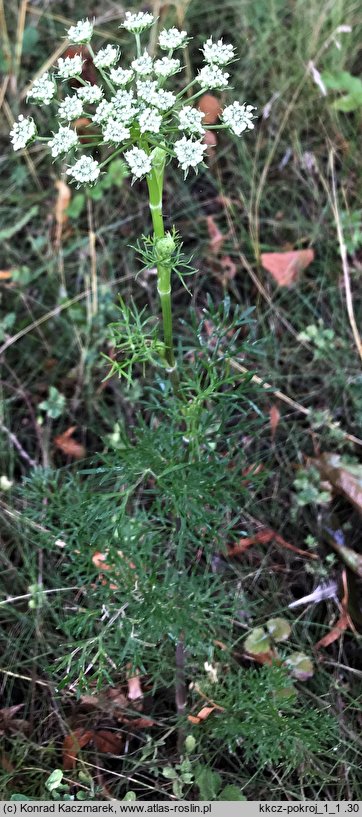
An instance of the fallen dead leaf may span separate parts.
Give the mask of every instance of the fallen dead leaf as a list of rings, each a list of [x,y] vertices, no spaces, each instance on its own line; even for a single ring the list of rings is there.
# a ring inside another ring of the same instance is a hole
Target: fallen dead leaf
[[[54,445],[67,456],[77,459],[85,458],[86,452],[85,446],[75,440],[72,436],[76,429],[76,426],[71,426],[61,434],[55,437],[53,440]]]
[[[219,99],[215,96],[211,94],[204,94],[200,99],[198,103],[198,109],[204,113],[204,117],[202,121],[202,125],[208,125],[215,124],[219,118],[222,111],[222,107]]]
[[[272,441],[274,441],[278,425],[281,417],[280,412],[277,406],[274,404],[270,407],[269,414],[270,421],[271,437]]]
[[[94,732],[93,741],[96,747],[100,752],[105,753],[120,754],[124,745],[124,739],[119,733],[106,730],[98,730]]]
[[[240,539],[238,544],[233,546],[229,546],[228,551],[228,556],[238,556],[243,554],[247,548],[255,544],[265,544],[274,541],[282,547],[309,559],[318,560],[319,556],[316,554],[310,553],[299,548],[286,541],[281,535],[271,529],[263,529],[256,532],[253,536]]]
[[[216,151],[216,147],[218,143],[217,134],[213,131],[207,130],[204,135],[202,141],[207,147],[206,152],[206,156],[210,158],[214,158]]]
[[[244,656],[250,659],[261,665],[265,665],[266,664],[271,665],[276,662],[277,655],[271,650],[264,653],[252,654],[245,651]]]
[[[319,649],[327,647],[339,639],[344,631],[349,628],[350,624],[348,613],[344,611],[337,622],[329,632],[314,645],[314,649]]]
[[[215,222],[213,216],[209,215],[206,219],[208,232],[210,240],[209,243],[209,247],[211,252],[216,255],[218,254],[225,241],[227,236],[222,233]]]
[[[195,724],[198,724],[208,718],[212,712],[217,710],[218,709],[214,706],[205,706],[198,712],[197,716],[189,715],[188,717],[188,721]]]
[[[58,180],[54,183],[58,191],[57,199],[55,204],[54,213],[56,222],[59,229],[61,232],[68,220],[66,212],[71,200],[71,189],[63,180]]]
[[[81,727],[76,729],[69,735],[64,738],[63,745],[63,770],[68,771],[72,770],[75,768],[79,751],[86,746],[94,738],[94,731],[85,729]]]
[[[140,677],[136,675],[137,676],[130,677],[127,682],[128,684],[128,696],[129,700],[138,700],[143,697],[143,693],[141,688]]]
[[[278,285],[282,287],[290,287],[297,283],[300,273],[310,265],[314,259],[314,249],[307,249],[305,250],[296,250],[287,252],[265,253],[261,253],[261,263],[265,270],[270,273]]]

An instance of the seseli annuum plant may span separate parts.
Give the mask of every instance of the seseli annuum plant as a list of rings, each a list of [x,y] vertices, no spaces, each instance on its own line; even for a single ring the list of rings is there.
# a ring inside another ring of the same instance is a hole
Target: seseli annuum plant
[[[57,131],[39,136],[34,119],[20,116],[11,133],[14,150],[21,150],[37,139],[48,146],[54,160],[67,159],[66,177],[78,185],[96,185],[115,156],[123,159],[135,182],[145,180],[154,234],[134,241],[145,267],[156,267],[163,326],[161,339],[153,316],[133,303],[121,303],[122,318],[112,326],[113,344],[123,358],[112,362],[112,370],[125,377],[133,392],[117,392],[109,407],[109,432],[91,464],[54,470],[35,468],[19,491],[19,536],[23,549],[21,568],[3,574],[26,607],[18,611],[15,597],[6,608],[6,626],[17,632],[17,652],[28,673],[30,637],[36,644],[31,671],[51,678],[57,693],[114,688],[138,672],[160,740],[133,741],[130,753],[124,752],[121,779],[156,779],[159,792],[165,779],[173,780],[175,796],[193,797],[197,785],[202,799],[214,799],[222,784],[219,773],[206,788],[211,765],[219,767],[227,783],[237,772],[240,785],[255,777],[255,759],[265,774],[267,792],[274,767],[301,770],[302,782],[308,763],[317,779],[324,754],[334,752],[338,743],[328,713],[317,711],[311,727],[310,707],[297,706],[297,694],[285,663],[252,670],[243,660],[243,645],[247,630],[264,623],[259,596],[252,593],[253,561],[233,563],[227,555],[259,515],[258,486],[267,476],[264,448],[255,442],[263,419],[252,375],[241,373],[231,364],[258,352],[250,311],[232,305],[228,296],[216,304],[205,293],[201,310],[191,309],[178,338],[177,368],[172,327],[171,278],[191,271],[176,229],[165,232],[162,206],[165,172],[172,161],[185,173],[201,170],[206,153],[204,115],[193,103],[207,91],[226,91],[230,77],[225,67],[235,59],[233,46],[209,38],[202,47],[204,64],[192,82],[182,82],[181,55],[189,40],[186,32],[171,28],[159,32],[160,55],[153,59],[140,41],[156,22],[150,13],[126,13],[123,27],[135,37],[136,52],[129,65],[120,65],[120,49],[112,43],[97,51],[92,47],[93,23],[82,19],[66,33],[79,52],[59,59],[54,74],[46,73],[33,83],[29,101],[52,107],[60,121]],[[239,136],[253,127],[254,106],[232,100],[223,110],[218,127]],[[263,607],[271,617],[280,601],[273,572],[265,561],[256,564],[264,589]],[[156,367],[152,385],[142,386],[131,373],[147,363]],[[99,76],[95,85],[82,78],[83,57],[90,53]],[[217,702],[205,724],[198,724],[198,711],[206,702]],[[13,661],[13,639],[7,640],[1,663]],[[88,119],[87,136],[77,134],[77,119]],[[191,732],[195,753],[184,761]]]
[[[105,168],[115,156],[122,155],[135,181],[146,179],[154,236],[147,240],[141,253],[146,266],[156,266],[163,324],[163,341],[156,347],[175,385],[177,381],[173,338],[171,300],[171,273],[179,270],[181,258],[181,242],[175,230],[165,233],[162,208],[164,176],[168,162],[175,160],[186,176],[191,168],[197,172],[203,161],[207,146],[203,139],[205,132],[203,124],[204,113],[192,104],[208,90],[224,91],[228,88],[230,75],[224,68],[235,59],[234,47],[219,39],[216,43],[210,37],[203,46],[204,65],[193,80],[185,85],[182,80],[183,64],[178,56],[189,42],[188,34],[175,28],[161,30],[157,39],[162,56],[154,60],[141,44],[141,37],[157,22],[151,13],[126,13],[123,28],[134,35],[136,54],[129,66],[120,65],[120,48],[110,44],[95,52],[92,47],[93,23],[86,18],[68,29],[67,39],[82,51],[86,46],[98,71],[98,84],[89,84],[82,78],[83,58],[82,53],[59,59],[54,73],[45,73],[34,81],[27,98],[33,103],[56,106],[60,129],[52,134],[39,136],[34,119],[20,116],[10,133],[14,150],[22,149],[35,140],[47,143],[53,158],[69,156],[67,176],[79,186],[96,184]],[[234,101],[223,109],[220,125],[210,126],[217,129],[227,129],[239,137],[247,129],[253,129],[254,106]],[[80,141],[77,131],[77,120],[81,117],[88,119],[87,136]],[[107,157],[100,162],[93,158],[92,151],[101,145],[109,148]],[[66,85],[66,94],[59,94],[57,80]]]

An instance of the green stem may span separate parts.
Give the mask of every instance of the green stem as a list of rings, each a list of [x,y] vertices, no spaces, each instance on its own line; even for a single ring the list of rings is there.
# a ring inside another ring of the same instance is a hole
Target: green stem
[[[176,373],[176,363],[174,353],[171,298],[171,273],[172,267],[166,261],[157,263],[157,287],[161,303],[165,351],[165,356],[168,368],[174,388],[177,388],[178,379]],[[160,147],[154,151],[154,159],[151,173],[147,177],[149,195],[149,203],[151,214],[155,239],[163,239],[165,235],[162,207],[163,183],[166,154]]]

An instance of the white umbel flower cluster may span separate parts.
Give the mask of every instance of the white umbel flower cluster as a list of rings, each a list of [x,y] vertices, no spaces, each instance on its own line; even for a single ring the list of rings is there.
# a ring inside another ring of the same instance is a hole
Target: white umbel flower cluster
[[[67,57],[64,59],[62,58],[58,59],[58,76],[62,79],[67,79],[76,77],[80,76],[82,72],[83,62],[82,55],[77,54],[73,57]]]
[[[70,121],[80,117],[83,111],[83,102],[78,96],[74,95],[72,96],[67,96],[62,102],[59,107],[58,112],[61,119]]]
[[[111,117],[115,115],[115,110],[112,102],[106,101],[108,100],[103,99],[99,104],[96,109],[95,113],[93,114],[92,119],[95,124],[100,124],[104,122]]]
[[[175,142],[174,148],[179,164],[185,172],[185,177],[190,167],[193,167],[196,171],[198,166],[203,160],[203,155],[207,146],[200,141],[195,141],[191,139],[187,139],[185,136]]]
[[[179,110],[178,114],[179,122],[179,130],[185,131],[187,133],[193,135],[203,135],[205,131],[201,123],[204,117],[204,113],[188,105]]]
[[[118,60],[120,55],[120,51],[118,47],[109,44],[95,54],[93,58],[94,65],[99,69],[105,69],[115,65]]]
[[[145,49],[144,54],[132,61],[131,66],[134,72],[140,76],[149,76],[153,71],[153,60]]]
[[[51,155],[55,158],[64,153],[68,152],[72,148],[79,144],[77,133],[72,128],[65,126],[60,126],[58,132],[54,134],[52,140],[48,141],[48,145],[51,149]]]
[[[54,80],[50,76],[48,72],[45,72],[42,76],[35,80],[26,98],[44,104],[49,104],[56,92],[56,86]]]
[[[10,136],[14,151],[16,151],[25,148],[28,143],[35,137],[37,132],[35,123],[32,118],[26,118],[21,114],[18,119],[14,124],[12,129],[10,132]]]
[[[83,155],[74,165],[67,170],[67,174],[80,184],[85,183],[93,183],[97,181],[100,173],[100,168],[98,162],[90,157],[85,155]]]
[[[189,40],[187,32],[176,28],[164,29],[159,33],[160,56],[153,58],[141,43],[141,34],[152,26],[156,19],[149,12],[126,12],[122,27],[133,34],[136,40],[136,55],[128,66],[119,66],[120,50],[117,45],[107,44],[96,53],[88,46],[95,66],[100,71],[96,85],[82,80],[84,53],[58,59],[56,72],[59,78],[68,82],[68,91],[57,101],[60,124],[58,131],[44,137],[54,158],[74,149],[109,144],[108,154],[121,150],[135,180],[151,173],[155,146],[161,147],[169,157],[175,156],[186,175],[191,167],[197,172],[207,148],[203,141],[207,127],[204,123],[205,114],[193,106],[185,96],[185,90],[192,86],[201,88],[198,93],[192,92],[193,99],[205,90],[224,91],[229,85],[229,75],[223,68],[236,57],[233,45],[209,37],[202,47],[204,63],[194,80],[185,87],[173,92],[169,79],[182,69],[181,61],[173,56],[175,49],[184,48]],[[237,136],[254,128],[255,107],[236,101],[224,108],[218,128],[229,129]],[[100,174],[100,166],[91,156],[83,155],[67,171],[70,178],[79,184],[96,182]],[[46,104],[52,102],[56,94],[56,84],[53,76],[47,72],[33,82],[28,96],[31,101]],[[21,116],[10,132],[14,150],[24,148],[37,134],[34,122]],[[94,22],[84,18],[68,29],[68,40],[80,46],[88,44],[93,34]],[[90,123],[89,138],[78,138],[73,122],[84,114]]]
[[[83,20],[79,20],[76,25],[69,28],[67,32],[67,37],[71,43],[80,44],[84,44],[89,43],[92,37],[93,31],[93,23],[88,19]]]
[[[130,69],[124,69],[119,67],[117,68],[112,68],[110,72],[110,78],[112,82],[116,85],[120,86],[124,86],[128,84],[133,78],[133,71]]]
[[[204,55],[204,58],[207,63],[223,66],[229,63],[234,57],[234,47],[230,44],[224,44],[221,38],[217,42],[213,42],[212,38],[210,37],[203,46],[202,51]]]
[[[131,123],[134,119],[137,113],[136,101],[133,92],[120,89],[116,93],[112,98],[111,102],[117,118],[125,124]]]
[[[105,142],[110,142],[114,144],[119,144],[126,141],[130,138],[130,130],[125,126],[123,122],[117,119],[110,119],[103,130],[103,136]]]
[[[228,85],[229,74],[222,72],[218,66],[213,64],[206,64],[198,73],[197,79],[203,89],[207,89],[224,90]]]
[[[132,173],[135,178],[141,178],[151,172],[152,166],[152,162],[151,158],[144,150],[134,146],[133,148],[125,152],[124,156],[130,168]]]
[[[176,73],[180,70],[180,62],[178,59],[174,59],[166,57],[155,61],[154,66],[154,70],[156,75],[162,78],[167,78],[172,75]]]
[[[103,94],[103,90],[98,85],[88,84],[77,89],[77,94],[80,99],[85,103],[92,104],[98,103],[102,98]]]
[[[176,100],[175,96],[172,92],[161,89],[154,93],[150,99],[150,103],[157,108],[162,111],[167,111],[174,107]]]
[[[151,133],[159,133],[162,122],[162,116],[153,108],[145,108],[145,110],[140,114],[139,119],[140,130],[142,134],[148,132]]]
[[[222,117],[223,121],[235,135],[240,136],[245,130],[250,129],[250,130],[254,129],[253,119],[255,107],[251,105],[240,104],[237,100],[235,102],[228,106],[223,110]]]
[[[124,21],[121,27],[132,33],[137,34],[141,33],[152,26],[154,22],[154,18],[152,14],[148,13],[141,13],[143,12],[136,13],[126,12]]]
[[[180,31],[176,28],[162,30],[159,35],[159,45],[162,50],[173,50],[179,48],[184,48],[186,45],[188,40],[186,31]]]

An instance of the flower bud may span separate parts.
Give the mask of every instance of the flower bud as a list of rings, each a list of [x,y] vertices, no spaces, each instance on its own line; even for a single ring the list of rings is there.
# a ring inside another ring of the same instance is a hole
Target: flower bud
[[[171,233],[167,232],[164,237],[157,239],[155,243],[155,247],[158,261],[162,262],[169,261],[172,255],[176,248],[176,244],[174,239]]]

